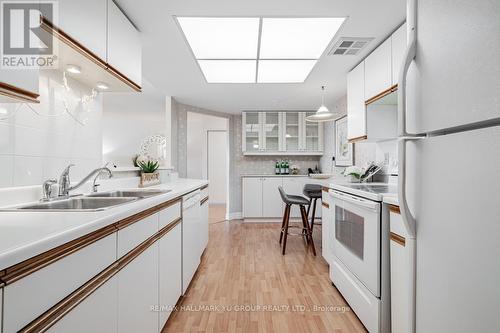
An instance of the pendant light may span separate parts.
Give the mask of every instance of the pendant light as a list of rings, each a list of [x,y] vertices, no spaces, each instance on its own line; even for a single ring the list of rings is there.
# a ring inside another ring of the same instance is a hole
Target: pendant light
[[[322,86],[322,101],[321,105],[318,109],[315,114],[306,117],[306,121],[311,122],[322,122],[331,121],[335,119],[335,114],[329,111],[327,107],[324,104],[324,96],[325,86]]]

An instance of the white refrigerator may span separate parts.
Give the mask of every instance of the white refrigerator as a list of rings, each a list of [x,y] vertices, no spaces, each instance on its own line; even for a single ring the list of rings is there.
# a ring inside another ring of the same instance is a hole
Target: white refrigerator
[[[411,276],[412,289],[408,290],[413,300],[410,310],[413,332],[500,332],[500,0],[408,0],[408,47],[404,65],[399,75],[399,180],[399,201],[406,230],[415,237],[414,272]]]

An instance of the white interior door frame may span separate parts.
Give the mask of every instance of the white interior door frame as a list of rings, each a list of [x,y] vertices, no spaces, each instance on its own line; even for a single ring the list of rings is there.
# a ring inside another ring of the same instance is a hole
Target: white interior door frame
[[[229,145],[228,130],[207,130],[207,152],[206,169],[207,179],[209,179],[210,171],[210,134],[221,133],[225,133],[226,137],[226,142],[225,153],[226,159],[225,164],[225,170],[226,186],[225,190],[226,202],[226,219],[227,219],[229,203],[230,199],[229,194]]]

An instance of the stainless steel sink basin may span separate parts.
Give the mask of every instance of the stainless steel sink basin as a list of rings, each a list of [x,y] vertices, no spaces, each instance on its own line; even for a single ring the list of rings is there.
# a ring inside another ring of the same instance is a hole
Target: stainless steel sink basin
[[[124,190],[96,193],[88,195],[88,197],[112,198],[127,197],[140,198],[144,198],[158,195],[167,193],[172,190],[156,190],[150,189],[152,190]]]
[[[50,211],[97,211],[112,207],[137,200],[137,197],[110,198],[94,197],[79,197],[77,198],[73,198],[42,203],[27,205],[14,208],[15,210]]]

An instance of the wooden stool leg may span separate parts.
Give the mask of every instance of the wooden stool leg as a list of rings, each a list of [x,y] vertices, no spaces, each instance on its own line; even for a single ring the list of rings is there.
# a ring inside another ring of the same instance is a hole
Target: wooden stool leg
[[[307,230],[307,238],[308,236],[310,243],[311,248],[312,246],[313,255],[316,256],[316,252],[313,239],[312,237],[311,230],[309,227],[309,224],[307,220],[306,212],[305,207],[301,205],[300,208],[303,221],[304,222],[305,222]]]
[[[310,228],[311,234],[312,236],[314,226],[315,214],[316,212],[317,198],[314,199],[312,214],[311,221],[311,226]]]
[[[287,205],[287,209],[288,208],[285,213],[285,217],[284,224],[285,222],[284,229],[284,237],[283,242],[282,255],[285,255],[286,246],[288,233],[289,220],[290,214],[290,205]]]
[[[283,217],[281,228],[280,236],[279,241],[280,245],[282,243],[283,235],[285,225],[286,215],[287,217],[287,212],[290,208],[288,204],[287,206],[286,204],[284,212]]]

